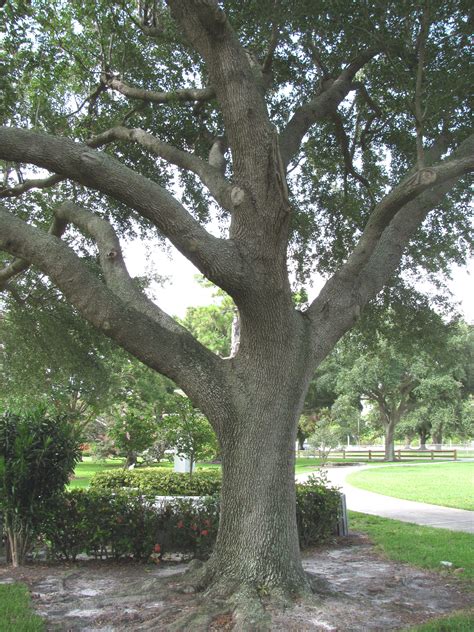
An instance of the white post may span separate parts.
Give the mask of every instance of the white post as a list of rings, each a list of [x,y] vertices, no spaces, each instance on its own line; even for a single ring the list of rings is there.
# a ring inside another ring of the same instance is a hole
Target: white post
[[[175,472],[184,473],[190,473],[191,469],[191,461],[187,458],[183,458],[175,454],[174,459],[174,470]]]

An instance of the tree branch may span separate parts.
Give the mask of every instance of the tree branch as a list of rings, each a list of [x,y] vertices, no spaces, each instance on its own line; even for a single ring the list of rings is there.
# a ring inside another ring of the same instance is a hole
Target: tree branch
[[[129,274],[124,261],[119,239],[110,223],[72,202],[66,202],[59,206],[55,212],[56,217],[65,225],[70,222],[96,241],[99,252],[101,266],[107,286],[126,304],[142,312],[164,327],[172,331],[179,332],[183,328],[171,318],[146,296],[135,284]]]
[[[8,284],[11,279],[25,271],[29,268],[30,262],[20,258],[15,259],[7,266],[0,271],[0,292],[8,288]],[[49,234],[60,238],[66,229],[66,224],[61,218],[55,218],[52,222],[48,232]]]
[[[98,144],[102,145],[115,141],[135,142],[170,163],[196,174],[221,206],[231,213],[234,207],[231,198],[232,186],[223,176],[221,170],[205,162],[201,159],[187,152],[178,149],[173,146],[161,141],[152,135],[139,128],[132,129],[122,126],[117,126],[99,135],[95,136],[93,140]]]
[[[136,173],[105,153],[92,150],[86,146],[66,139],[14,128],[0,128],[0,158],[16,162],[28,162],[47,169],[108,195],[125,204],[153,223],[204,275],[231,294],[235,288],[249,283],[241,255],[232,241],[213,237],[197,222],[175,198],[159,185]]]
[[[368,221],[360,240],[346,263],[341,269],[340,274],[353,277],[360,271],[370,258],[376,247],[383,232],[401,208],[422,194],[426,190],[457,178],[474,170],[474,154],[471,155],[459,158],[453,158],[411,174],[406,178],[377,204]]]
[[[399,266],[404,249],[425,219],[429,212],[438,206],[464,173],[474,170],[474,134],[457,148],[448,160],[424,171],[429,173],[418,172],[406,179],[387,196],[374,211],[356,248],[346,263],[327,282],[305,314],[313,323],[313,351],[318,360],[323,359],[335,343],[353,324],[359,317],[362,309],[383,287],[387,280]]]
[[[202,392],[214,387],[225,378],[222,360],[203,347],[187,330],[178,326],[168,326],[127,304],[98,279],[76,254],[58,238],[29,225],[13,215],[0,205],[0,248],[20,259],[30,262],[50,277],[52,281],[87,320],[97,328],[147,365],[174,380],[199,403],[202,399]],[[79,218],[77,207],[65,206],[62,213],[69,218],[75,215],[78,222],[88,221],[84,215]],[[94,233],[103,230],[103,226],[95,224],[93,228]],[[108,245],[110,234],[103,241],[102,246]]]
[[[350,153],[349,141],[340,114],[335,110],[330,116],[334,124],[336,139],[338,140],[342,153],[345,171],[345,185],[347,180],[347,175],[351,175],[370,191],[370,184],[366,178],[357,172],[353,164],[351,152]]]
[[[261,84],[252,69],[249,58],[216,0],[190,0],[184,3],[177,0],[167,0],[173,18],[183,30],[189,42],[200,54],[206,63],[211,82],[222,111],[226,133],[232,153],[235,179],[240,183],[252,182],[256,173],[262,173],[266,170],[269,154],[272,150],[273,136],[273,129],[269,120]]]
[[[0,198],[17,197],[34,188],[40,189],[52,187],[56,184],[65,180],[64,177],[57,175],[53,175],[46,178],[30,179],[11,187],[4,187],[0,188]]]
[[[213,88],[209,87],[201,89],[193,88],[183,89],[179,89],[175,91],[167,92],[150,91],[130,86],[126,84],[116,77],[103,75],[103,82],[107,87],[120,93],[130,99],[135,99],[155,103],[165,104],[169,103],[174,104],[178,102],[184,103],[187,102],[197,102],[208,101],[215,97],[215,92]]]
[[[375,56],[379,53],[381,49],[366,49],[343,70],[337,79],[324,82],[319,93],[311,100],[297,109],[285,128],[280,135],[280,144],[283,163],[286,167],[299,150],[303,138],[314,123],[325,118],[336,110],[338,106],[349,93],[354,89],[353,80],[357,72]]]

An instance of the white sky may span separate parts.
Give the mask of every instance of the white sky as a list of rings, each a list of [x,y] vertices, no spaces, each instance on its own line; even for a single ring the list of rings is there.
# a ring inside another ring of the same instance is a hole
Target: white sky
[[[169,281],[163,288],[156,285],[152,286],[154,301],[170,315],[184,317],[187,307],[207,305],[213,302],[212,289],[201,287],[194,278],[199,272],[186,258],[173,248],[171,254],[163,253],[157,245],[148,256],[148,262],[145,248],[138,240],[124,247],[124,254],[129,271],[132,276],[142,275],[146,271],[169,277]],[[474,290],[473,286],[474,268],[474,257],[467,268],[454,267],[452,275],[453,279],[449,284],[454,300],[460,303],[459,309],[467,322],[474,324]],[[321,288],[321,283],[315,284],[315,288],[309,289],[309,295],[312,299]]]

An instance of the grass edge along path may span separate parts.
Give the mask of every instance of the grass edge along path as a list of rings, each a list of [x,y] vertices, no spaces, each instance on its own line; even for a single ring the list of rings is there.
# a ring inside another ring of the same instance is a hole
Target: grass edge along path
[[[376,467],[349,474],[346,480],[350,485],[372,492],[401,499],[466,510],[474,510],[474,488],[472,482],[474,474],[474,463],[458,463],[450,462],[437,464],[384,466]]]
[[[31,603],[31,598],[27,586],[21,583],[5,583],[0,585],[0,632],[44,632],[45,628],[44,620],[40,616],[33,613]]]
[[[366,533],[379,550],[389,559],[439,572],[448,577],[455,577],[464,582],[467,588],[474,589],[474,537],[470,534],[423,526],[393,520],[376,516],[349,511],[349,530]],[[412,632],[472,632],[474,628],[474,609],[450,614],[414,627],[404,628]],[[441,565],[441,561],[451,562],[453,566],[447,569]]]
[[[431,527],[423,526],[356,512],[348,511],[350,531],[362,532],[367,534],[379,550],[392,560],[440,572],[449,576],[454,576],[466,583],[468,587],[474,589],[474,536],[470,534]],[[453,565],[449,567],[443,566],[440,562],[449,562]]]

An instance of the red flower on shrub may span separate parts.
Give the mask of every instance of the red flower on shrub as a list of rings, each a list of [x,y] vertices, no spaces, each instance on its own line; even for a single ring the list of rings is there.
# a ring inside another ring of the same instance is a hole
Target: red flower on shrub
[[[184,523],[181,519],[177,524],[177,528],[180,529],[184,527]]]
[[[159,544],[155,544],[154,547],[154,552],[156,553],[160,553],[161,551],[161,545]]]
[[[194,531],[198,530],[198,528],[196,524],[192,524],[191,523],[190,528]]]
[[[202,530],[201,533],[202,536],[207,536],[209,532],[207,531],[209,530]]]

